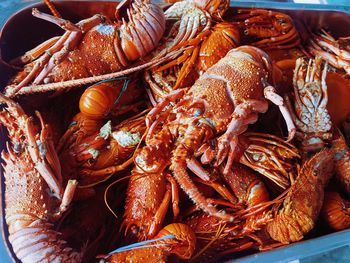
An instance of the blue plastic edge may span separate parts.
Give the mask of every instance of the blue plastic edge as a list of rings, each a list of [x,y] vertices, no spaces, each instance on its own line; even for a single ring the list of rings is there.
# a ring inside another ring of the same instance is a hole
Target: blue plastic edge
[[[226,262],[254,263],[255,262],[289,262],[294,260],[301,259],[312,256],[318,254],[323,253],[342,247],[350,245],[350,229],[342,231],[315,238],[288,245],[288,247],[283,247],[279,248],[266,252],[261,252],[234,260],[230,260]]]
[[[230,6],[235,7],[259,8],[281,9],[294,10],[302,10],[325,11],[334,11],[343,12],[349,14],[350,14],[350,6],[339,5],[314,4],[307,4],[288,2],[259,2],[243,1],[245,2],[237,1],[230,1]],[[350,5],[350,1],[349,4]]]
[[[288,245],[288,247],[282,247],[266,252],[261,252],[234,260],[230,260],[225,262],[238,262],[242,263],[265,262],[288,262],[327,252],[341,247],[350,246],[350,230],[346,230],[334,233]],[[250,2],[230,1],[230,5],[234,7],[265,8],[279,9],[298,10],[330,11],[336,11],[350,14],[350,7],[339,5],[306,4],[273,2]],[[6,250],[1,243],[0,248],[0,262],[11,262],[10,258],[4,258],[2,255]],[[24,3],[15,7],[14,13],[18,12],[29,5],[28,3]],[[0,20],[0,29],[8,18],[3,16]],[[31,2],[32,5],[35,2]]]
[[[233,262],[247,263],[260,262],[288,262],[305,258],[330,251],[341,247],[350,246],[350,230],[344,230],[344,231],[328,234],[327,235],[311,239],[288,245],[288,247],[282,247],[266,252],[261,252],[234,260],[225,261],[228,263]],[[344,13],[350,14],[350,7],[338,5],[307,4],[300,4],[287,2],[285,3],[277,2],[279,3],[271,2],[242,2],[230,1],[232,7],[266,8],[278,9],[297,10],[329,11],[345,12]]]

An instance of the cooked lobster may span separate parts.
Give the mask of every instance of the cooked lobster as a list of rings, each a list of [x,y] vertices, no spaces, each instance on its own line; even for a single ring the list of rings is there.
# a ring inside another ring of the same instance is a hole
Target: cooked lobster
[[[135,165],[129,185],[124,224],[127,228],[132,230],[141,239],[153,236],[159,228],[166,212],[163,195],[171,195],[164,184],[167,172],[166,168],[170,165],[169,169],[179,185],[193,201],[197,205],[207,213],[225,220],[232,221],[234,217],[219,211],[209,203],[205,197],[200,193],[189,176],[187,168],[191,162],[193,169],[203,171],[201,167],[193,162],[195,153],[200,146],[214,139],[219,135],[217,152],[214,163],[220,166],[227,157],[228,159],[224,172],[229,170],[238,151],[238,136],[246,130],[248,125],[257,121],[257,113],[264,112],[268,109],[268,103],[264,96],[264,90],[266,96],[276,102],[276,98],[286,117],[290,133],[292,135],[294,127],[289,115],[284,107],[283,100],[266,84],[270,77],[271,67],[268,56],[262,51],[254,47],[244,46],[230,51],[227,55],[200,77],[192,87],[186,92],[182,90],[171,94],[151,111],[146,119],[146,123],[154,133],[146,141],[146,145],[134,158]],[[168,110],[162,111],[171,101],[175,101],[179,99],[175,106]],[[164,122],[161,128],[154,128],[158,125],[157,116]],[[139,189],[139,185],[144,186],[143,190]],[[158,184],[162,188],[157,188]],[[170,196],[166,199],[170,201]],[[147,193],[156,193],[151,195]]]

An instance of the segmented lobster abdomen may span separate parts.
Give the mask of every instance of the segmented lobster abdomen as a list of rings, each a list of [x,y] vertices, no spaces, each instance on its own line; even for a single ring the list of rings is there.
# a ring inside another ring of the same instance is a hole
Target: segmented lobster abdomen
[[[124,55],[127,60],[132,61],[145,56],[152,50],[157,47],[158,43],[162,37],[165,30],[165,16],[161,7],[155,4],[150,3],[150,1],[144,1],[136,0],[132,5],[132,9],[128,9],[128,20],[127,24],[123,19],[123,24],[119,30],[120,46]]]
[[[39,67],[41,72],[35,81],[36,84],[44,82],[45,83],[57,82],[78,79],[101,75],[119,71],[125,69],[133,61],[145,56],[152,50],[157,47],[159,41],[162,37],[165,30],[165,17],[162,8],[155,4],[151,4],[149,0],[143,1],[135,0],[127,11],[128,15],[127,21],[123,19],[114,24],[105,17],[101,15],[97,15],[81,21],[77,24],[80,31],[68,31],[57,40],[55,49],[44,54],[32,63],[26,65],[23,71],[16,75],[10,84],[20,84],[28,75],[32,75]],[[41,61],[45,57],[51,58],[47,65]]]
[[[48,141],[50,137],[49,133],[49,129],[43,121],[41,115],[37,113],[40,120],[42,129],[40,134],[38,134],[33,122],[32,118],[28,117],[19,105],[6,97],[0,94],[0,103],[8,105],[0,112],[0,124],[6,126],[8,130],[10,142],[7,143],[7,151],[2,152],[5,183],[5,218],[9,231],[9,240],[18,259],[25,263],[28,262],[80,262],[82,254],[75,252],[65,244],[59,233],[53,230],[53,226],[50,221],[55,217],[61,208],[62,199],[70,199],[61,195],[59,169],[56,164],[51,162],[56,157],[55,152],[51,152],[50,145]],[[68,201],[63,205],[69,205]]]
[[[42,262],[81,262],[82,257],[82,253],[75,252],[73,249],[68,247],[65,241],[62,240],[59,232],[52,230],[53,226],[45,221],[39,219],[35,220],[32,218],[33,221],[26,227],[18,230],[8,237],[17,256],[23,263]],[[25,217],[28,221],[30,220],[27,215]]]
[[[333,153],[329,150],[323,150],[314,156],[304,164],[296,181],[288,193],[281,210],[274,220],[267,224],[267,231],[273,239],[285,244],[297,241],[303,238],[305,234],[309,232],[314,226],[320,212],[323,203],[324,195],[324,188],[333,172]]]
[[[350,202],[347,200],[342,198],[339,193],[335,192],[326,192],[325,197],[325,198],[322,210],[323,216],[328,225],[333,229],[337,230],[341,230],[346,229],[350,227],[350,209],[349,211]]]

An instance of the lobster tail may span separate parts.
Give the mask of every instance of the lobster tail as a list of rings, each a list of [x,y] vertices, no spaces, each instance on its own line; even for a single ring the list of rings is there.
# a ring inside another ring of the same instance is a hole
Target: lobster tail
[[[296,181],[290,189],[284,201],[283,207],[274,220],[267,225],[267,231],[272,238],[284,244],[286,244],[300,240],[314,227],[322,206],[324,195],[324,188],[333,172],[333,151],[325,149],[318,153],[306,162],[304,164]]]
[[[82,253],[76,252],[67,246],[65,241],[60,238],[60,233],[52,230],[51,220],[57,219],[67,208],[73,197],[77,181],[69,181],[64,193],[59,177],[60,171],[60,166],[54,163],[56,159],[56,152],[52,152],[50,144],[47,140],[50,136],[48,128],[39,114],[42,127],[41,135],[37,134],[37,130],[31,117],[28,117],[20,106],[11,100],[0,94],[0,103],[4,103],[7,107],[0,111],[0,123],[6,126],[10,134],[11,142],[7,142],[7,152],[2,151],[2,157],[5,162],[3,166],[5,181],[5,201],[6,221],[9,231],[9,239],[18,258],[23,262],[81,262]],[[58,169],[58,175],[53,173]]]
[[[128,10],[128,16],[129,22],[127,23],[124,19],[120,30],[121,48],[126,57],[130,62],[144,56],[156,47],[163,34],[165,27],[165,17],[162,10],[158,5],[152,4],[147,1],[142,2],[137,0],[132,4],[132,8]]]
[[[20,229],[10,235],[9,239],[17,256],[23,263],[40,262],[81,262],[82,257],[82,253],[75,252],[72,248],[67,247],[66,242],[60,239],[60,233],[52,230],[51,231],[52,225],[42,220],[39,219],[32,222],[28,227]]]

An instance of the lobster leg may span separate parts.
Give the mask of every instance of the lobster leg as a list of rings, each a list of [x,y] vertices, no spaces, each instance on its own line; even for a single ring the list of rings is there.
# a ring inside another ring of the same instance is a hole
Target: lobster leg
[[[47,5],[51,12],[55,17],[61,18],[61,15],[60,14],[50,0],[44,0],[45,4]]]
[[[203,140],[207,134],[209,128],[211,134],[211,127],[205,124],[202,124],[188,133],[177,147],[174,152],[171,162],[170,171],[171,169],[175,178],[188,196],[192,199],[195,204],[197,205],[204,211],[210,215],[220,218],[227,221],[233,221],[234,219],[232,215],[227,215],[224,211],[220,212],[208,202],[208,200],[201,194],[196,186],[190,178],[186,170],[187,168],[187,164],[186,160],[193,157],[193,149],[198,148]]]
[[[231,208],[238,209],[236,208],[240,206],[236,204],[232,204],[234,203],[221,199],[217,198],[207,198],[208,202],[215,205],[221,205]]]
[[[150,127],[152,123],[156,118],[157,115],[168,105],[172,102],[180,98],[184,95],[185,91],[186,90],[182,89],[180,90],[176,90],[171,92],[165,97],[164,97],[163,101],[159,103],[147,114],[146,121],[146,126],[149,127]]]
[[[82,35],[82,33],[78,31],[76,32],[71,32],[69,36],[63,45],[62,49],[58,52],[53,55],[45,66],[34,80],[32,85],[36,85],[39,84],[44,81],[45,77],[51,72],[53,68],[66,58],[66,57],[70,51],[72,51],[75,46],[76,46]]]
[[[34,84],[38,84],[49,74],[53,67],[63,60],[68,53],[76,44],[83,32],[85,32],[90,29],[102,22],[103,22],[104,18],[100,15],[96,15],[88,19],[82,21],[75,25],[79,30],[75,32],[68,31],[64,34],[62,36],[34,65],[31,71],[24,80],[22,80],[12,91],[11,89],[11,94],[15,94],[23,87],[30,83],[34,79],[37,74],[39,74],[34,81]],[[37,14],[41,14],[38,10],[33,12]],[[58,18],[53,17],[54,20]]]
[[[176,181],[172,176],[168,174],[166,177],[168,181],[171,185],[172,206],[173,214],[173,221],[177,221],[176,220],[178,217],[180,212],[179,205],[179,194],[178,185]]]
[[[41,175],[48,185],[52,191],[56,194],[58,198],[62,198],[63,190],[59,181],[54,174],[52,169],[47,161],[46,151],[46,147],[45,143],[39,140],[39,142],[35,136],[35,129],[32,119],[27,119],[25,126],[25,132],[28,138],[29,148],[28,146],[29,152],[31,157],[35,163],[35,167]],[[53,154],[57,154],[54,151]],[[58,158],[56,155],[54,158]]]
[[[162,201],[155,214],[149,228],[148,236],[152,237],[156,235],[159,231],[161,228],[165,217],[167,213],[168,209],[171,199],[171,187],[168,185]]]
[[[193,180],[209,186],[211,187],[217,192],[225,199],[229,201],[229,202],[233,204],[237,204],[238,200],[237,199],[227,188],[224,184],[216,182],[217,181],[205,181],[198,178],[196,178]]]
[[[312,54],[316,56],[321,56],[326,60],[333,66],[337,68],[343,68],[347,74],[350,74],[350,68],[349,63],[347,60],[343,59],[342,58],[331,53],[329,53],[320,48],[315,42],[311,40],[309,49],[311,53]]]
[[[296,130],[296,128],[294,124],[292,116],[282,97],[277,94],[275,88],[271,86],[267,86],[264,90],[264,94],[265,98],[269,100],[277,106],[279,107],[280,111],[286,122],[288,131],[288,140],[286,141],[291,141],[294,137]]]
[[[190,49],[186,49],[181,56],[172,61],[171,61],[160,67],[155,70],[155,72],[160,72],[172,67],[176,65],[178,65],[186,61],[192,52],[193,50],[193,48],[188,48]]]
[[[33,7],[32,14],[33,16],[47,21],[52,23],[55,24],[60,27],[64,30],[69,31],[81,31],[81,29],[77,26],[68,20],[67,20],[54,16],[40,12],[38,9],[34,8]]]
[[[62,184],[63,180],[62,178],[60,161],[56,153],[54,144],[51,138],[49,138],[49,134],[51,134],[51,131],[49,127],[44,121],[41,114],[39,112],[35,112],[40,121],[42,129],[40,136],[40,141],[46,146],[45,149],[47,152],[46,157],[47,161],[52,169],[57,178],[59,183]]]
[[[187,165],[188,169],[189,169],[196,175],[204,181],[208,181],[210,180],[210,176],[209,172],[205,170],[197,160],[197,159],[193,157],[188,162],[187,160]]]
[[[26,64],[35,60],[36,59],[53,46],[60,38],[60,36],[56,36],[48,40],[31,50],[26,52],[25,54],[10,61],[9,63],[12,65],[19,65]]]
[[[151,102],[152,106],[154,106],[154,108],[157,104],[157,102],[154,96],[154,95],[163,99],[164,95],[162,88],[159,86],[166,87],[166,85],[158,85],[151,77],[149,72],[147,71],[145,71],[144,76],[145,81],[149,84],[150,88],[146,88],[147,94]],[[169,88],[168,90],[170,90]],[[152,89],[152,93],[151,91]]]
[[[55,152],[47,152],[46,150],[47,146],[45,142],[37,139],[36,134],[36,129],[34,125],[33,120],[26,115],[21,107],[16,103],[10,99],[0,93],[0,103],[7,105],[7,115],[2,110],[0,117],[4,120],[3,125],[9,125],[8,127],[10,131],[15,128],[10,124],[16,120],[17,124],[16,133],[20,134],[11,134],[11,137],[26,137],[28,141],[28,149],[30,156],[34,162],[36,170],[39,172],[50,188],[57,196],[58,198],[62,199],[62,189],[61,185],[53,172],[53,170],[47,160],[49,159],[54,160],[59,160]],[[21,145],[17,146],[21,152],[21,148],[25,145]],[[40,138],[44,138],[42,130]],[[44,128],[44,135],[46,131]],[[54,156],[49,156],[51,154]]]
[[[323,31],[321,35],[322,36],[319,36],[315,34],[313,34],[313,36],[318,45],[323,48],[327,49],[331,51],[338,56],[344,59],[345,60],[350,60],[350,52],[349,52],[344,49],[340,49],[336,42],[336,41],[331,35],[324,31]]]
[[[80,171],[80,174],[84,176],[98,177],[102,177],[107,175],[111,175],[119,171],[121,171],[125,169],[131,164],[133,163],[133,158],[131,158],[119,165],[112,166],[97,170],[88,169],[84,169]]]
[[[58,212],[54,215],[56,218],[60,218],[60,217],[67,209],[71,203],[73,199],[75,192],[77,188],[78,182],[75,180],[69,180],[68,182],[62,198],[62,201],[59,208]]]
[[[40,57],[38,61],[34,63],[34,65],[29,74],[14,88],[9,92],[7,92],[9,96],[16,93],[23,87],[30,83],[31,80],[42,70],[45,65],[49,60],[51,56],[51,54],[53,54],[58,51],[59,51],[65,41],[66,41],[70,34],[70,32],[66,32],[66,33],[62,35],[54,45],[48,50],[45,53],[42,57]]]
[[[198,47],[199,46],[195,47],[190,58],[186,61],[181,69],[178,77],[173,89],[178,89],[179,87],[182,83],[185,78],[186,78],[193,68],[196,61],[198,57],[200,48]]]
[[[247,100],[236,107],[232,115],[232,119],[224,135],[221,136],[218,142],[218,148],[216,166],[219,166],[224,160],[228,156],[231,161],[239,149],[233,146],[239,146],[235,141],[237,136],[244,132],[247,128],[248,124],[255,123],[257,119],[257,113],[263,113],[267,111],[268,107],[268,103],[264,101],[251,100]],[[225,168],[224,173],[228,172],[233,162],[227,163]]]

